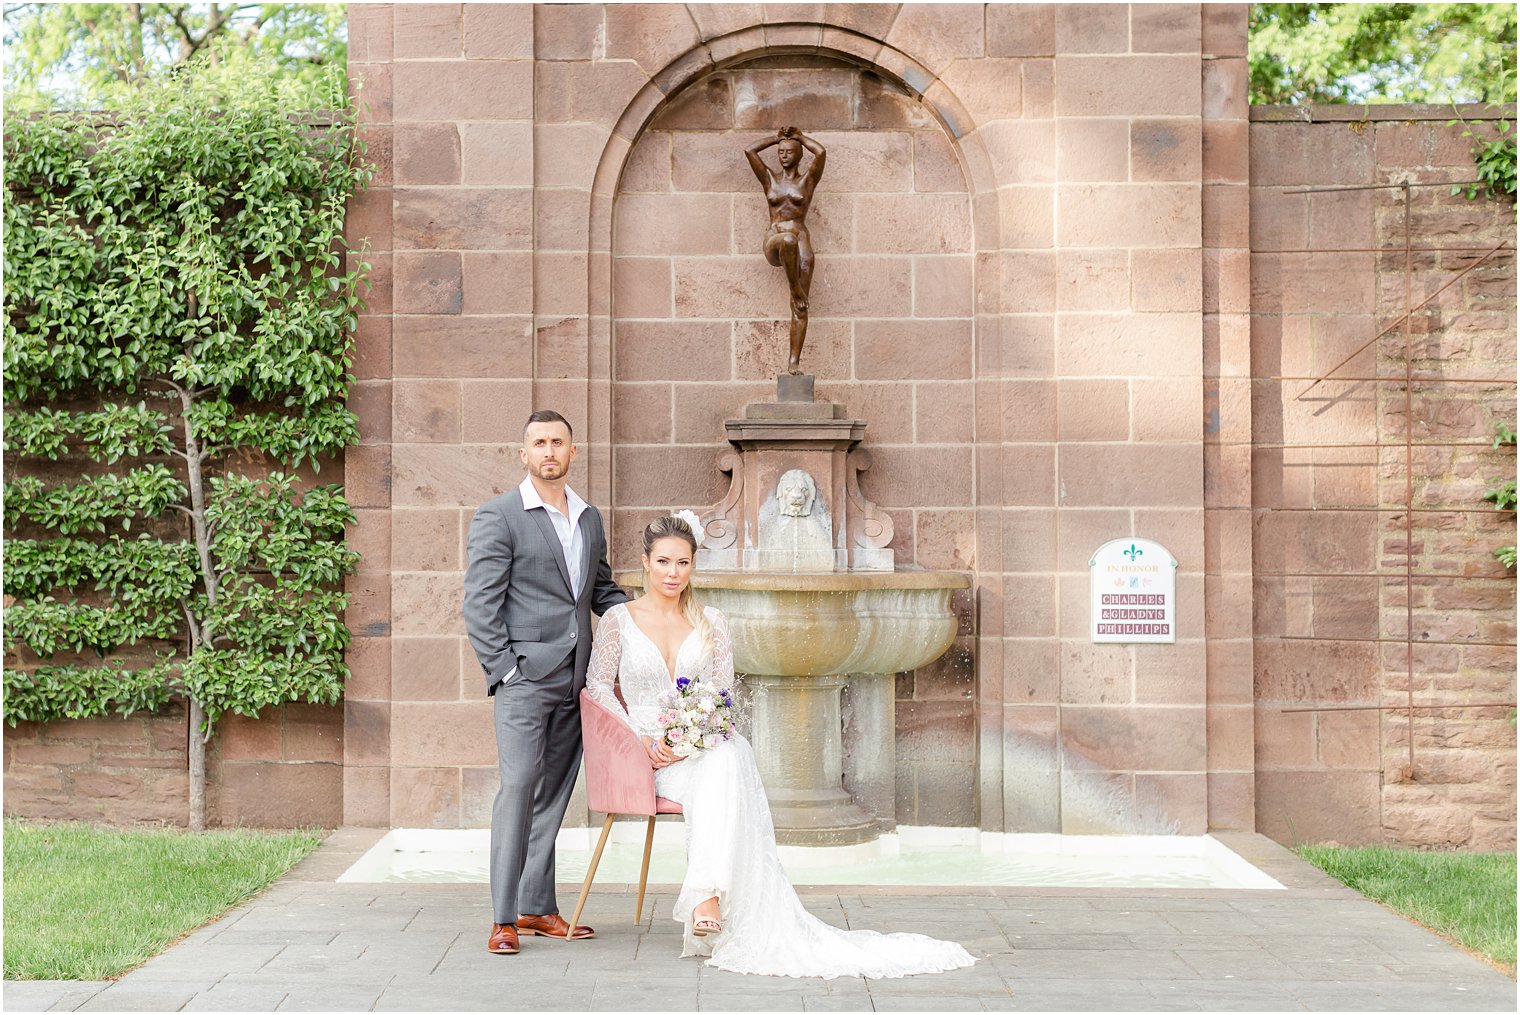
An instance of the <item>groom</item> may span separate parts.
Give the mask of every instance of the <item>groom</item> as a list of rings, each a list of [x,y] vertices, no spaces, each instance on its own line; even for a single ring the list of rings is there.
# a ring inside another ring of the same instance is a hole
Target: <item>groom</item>
[[[517,954],[520,933],[567,939],[569,926],[558,913],[555,891],[555,840],[576,779],[582,749],[578,702],[591,652],[591,617],[629,598],[612,582],[601,516],[567,485],[568,470],[577,453],[570,424],[557,411],[537,410],[527,420],[520,454],[527,476],[518,487],[487,502],[475,514],[469,530],[464,612],[468,634],[486,675],[488,695],[492,695],[501,784],[493,806],[490,869],[494,921],[487,948],[495,954]],[[580,925],[573,939],[594,937],[593,929]]]

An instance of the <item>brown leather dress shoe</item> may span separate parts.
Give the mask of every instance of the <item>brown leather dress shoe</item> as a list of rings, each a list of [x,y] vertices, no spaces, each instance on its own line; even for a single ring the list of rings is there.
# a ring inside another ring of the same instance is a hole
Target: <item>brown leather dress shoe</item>
[[[513,924],[505,924],[493,923],[491,932],[488,938],[488,951],[494,954],[501,954],[506,955],[517,954],[520,949],[518,930]]]
[[[573,935],[569,935],[569,924],[558,914],[536,915],[523,914],[518,917],[517,929],[523,934],[544,936],[564,940],[568,939],[575,940],[588,939],[595,936],[595,931],[590,927],[578,924]]]

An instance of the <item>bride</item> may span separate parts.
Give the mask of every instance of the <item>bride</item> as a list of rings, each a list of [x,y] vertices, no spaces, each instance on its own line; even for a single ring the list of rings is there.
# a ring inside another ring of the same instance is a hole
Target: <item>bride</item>
[[[727,621],[718,610],[697,605],[690,586],[697,542],[692,523],[669,515],[655,520],[642,533],[647,589],[637,600],[608,609],[599,626],[586,684],[594,698],[625,719],[646,747],[658,795],[683,804],[688,867],[673,916],[685,925],[683,956],[710,955],[709,965],[740,973],[833,978],[840,976],[892,977],[961,968],[976,961],[961,945],[914,934],[838,930],[806,912],[779,863],[771,817],[750,744],[737,733],[717,746],[680,759],[664,743],[658,718],[660,694],[680,677],[709,681],[721,689],[731,688],[735,676]],[[626,712],[614,693],[614,681],[621,685]]]

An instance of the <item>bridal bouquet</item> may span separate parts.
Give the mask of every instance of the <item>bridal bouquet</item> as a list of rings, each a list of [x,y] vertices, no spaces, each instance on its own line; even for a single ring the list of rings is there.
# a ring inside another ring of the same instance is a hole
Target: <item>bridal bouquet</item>
[[[658,721],[664,730],[663,741],[678,757],[687,757],[699,750],[709,749],[728,739],[734,728],[733,699],[729,690],[717,688],[705,682],[681,677],[660,696]]]

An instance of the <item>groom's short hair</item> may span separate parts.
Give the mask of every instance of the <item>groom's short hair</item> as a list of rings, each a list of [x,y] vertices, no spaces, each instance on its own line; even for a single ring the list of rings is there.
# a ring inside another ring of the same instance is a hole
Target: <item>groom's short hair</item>
[[[573,428],[568,420],[558,412],[550,409],[539,409],[532,412],[525,423],[523,430],[523,443],[526,444],[526,436],[528,428],[535,423],[559,423],[564,425],[573,440]]]

